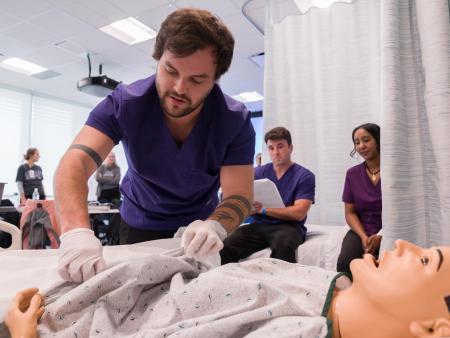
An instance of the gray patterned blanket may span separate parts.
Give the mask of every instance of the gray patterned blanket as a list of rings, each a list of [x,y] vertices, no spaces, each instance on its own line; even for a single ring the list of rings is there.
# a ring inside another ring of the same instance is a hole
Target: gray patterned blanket
[[[113,266],[82,284],[63,284],[46,293],[46,311],[38,327],[40,337],[194,337],[328,337],[328,323],[322,312],[328,291],[336,274],[316,267],[309,267],[266,258],[213,268],[172,252],[168,255],[157,254]]]

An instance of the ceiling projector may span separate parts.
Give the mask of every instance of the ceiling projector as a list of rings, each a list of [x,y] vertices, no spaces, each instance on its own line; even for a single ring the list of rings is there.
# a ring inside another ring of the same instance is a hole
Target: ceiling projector
[[[101,75],[102,71],[102,64],[99,65],[99,76],[91,76],[91,64],[89,54],[87,54],[88,61],[89,67],[89,76],[78,81],[77,84],[77,89],[82,92],[99,97],[105,97],[115,89],[120,82],[110,78],[105,75]]]

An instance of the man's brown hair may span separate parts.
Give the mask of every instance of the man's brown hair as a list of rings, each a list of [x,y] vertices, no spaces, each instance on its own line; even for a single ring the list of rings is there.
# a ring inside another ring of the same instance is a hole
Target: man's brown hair
[[[291,145],[292,141],[290,131],[283,127],[275,127],[267,132],[264,138],[266,144],[269,140],[275,141],[278,140],[286,140],[289,146]]]
[[[156,38],[155,46],[153,56],[154,60],[159,60],[166,49],[178,57],[184,57],[209,46],[213,46],[216,59],[216,70],[215,79],[220,78],[229,68],[233,55],[234,43],[234,39],[231,33],[221,20],[210,12],[202,9],[184,8],[172,12],[163,22]]]

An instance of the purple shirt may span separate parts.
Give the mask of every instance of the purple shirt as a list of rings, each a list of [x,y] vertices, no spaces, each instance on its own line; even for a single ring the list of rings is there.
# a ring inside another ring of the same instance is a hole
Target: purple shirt
[[[278,179],[274,170],[272,162],[255,168],[255,179],[261,179],[266,178],[274,182],[281,196],[285,206],[292,206],[296,200],[303,199],[311,200],[314,204],[315,192],[315,175],[307,169],[295,163],[288,169],[280,179]],[[281,220],[267,216],[256,214],[251,219],[251,223],[261,222],[275,224],[286,223],[291,221]],[[299,229],[306,233],[306,229],[304,225],[307,217],[305,215],[304,219],[293,222],[297,225]]]
[[[367,235],[376,234],[382,227],[382,217],[381,219],[382,207],[381,180],[378,181],[376,185],[373,185],[366,172],[365,166],[364,162],[351,168],[347,171],[342,198],[343,202],[354,205],[359,218],[366,231]]]
[[[121,85],[92,111],[86,123],[107,135],[116,143],[122,141],[129,168],[121,184],[122,199],[121,216],[131,226],[144,229],[159,230],[171,230],[186,225],[197,219],[205,219],[213,212],[218,202],[219,175],[221,166],[234,165],[251,165],[253,161],[255,142],[255,134],[250,119],[250,113],[243,104],[223,94],[219,86],[215,85],[206,99],[196,124],[182,146],[178,147],[166,124],[155,86],[155,75],[128,85]]]

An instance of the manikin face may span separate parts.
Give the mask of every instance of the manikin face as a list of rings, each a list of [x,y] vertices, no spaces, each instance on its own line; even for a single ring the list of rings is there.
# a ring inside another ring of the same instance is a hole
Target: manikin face
[[[291,155],[293,148],[292,144],[289,146],[287,141],[283,139],[284,140],[270,140],[270,138],[267,142],[267,149],[271,160],[274,165],[279,166],[284,165],[290,163],[291,159]]]
[[[369,132],[362,128],[360,128],[355,132],[354,137],[354,145],[356,150],[361,157],[365,160],[371,160],[379,156],[379,153],[377,148],[377,144],[375,139]]]
[[[396,321],[405,322],[416,320],[424,320],[436,318],[450,318],[450,314],[443,297],[450,295],[450,247],[439,247],[427,249],[421,248],[402,240],[397,240],[394,251],[385,251],[378,264],[371,255],[365,255],[363,259],[352,260],[351,269],[354,281],[352,286],[377,309],[390,316]]]
[[[188,56],[184,57],[177,57],[169,51],[165,50],[158,63],[156,79],[156,85],[161,104],[167,116],[173,118],[180,118],[194,112],[200,111],[203,103],[214,85],[216,68],[215,59],[212,47],[207,47]]]

